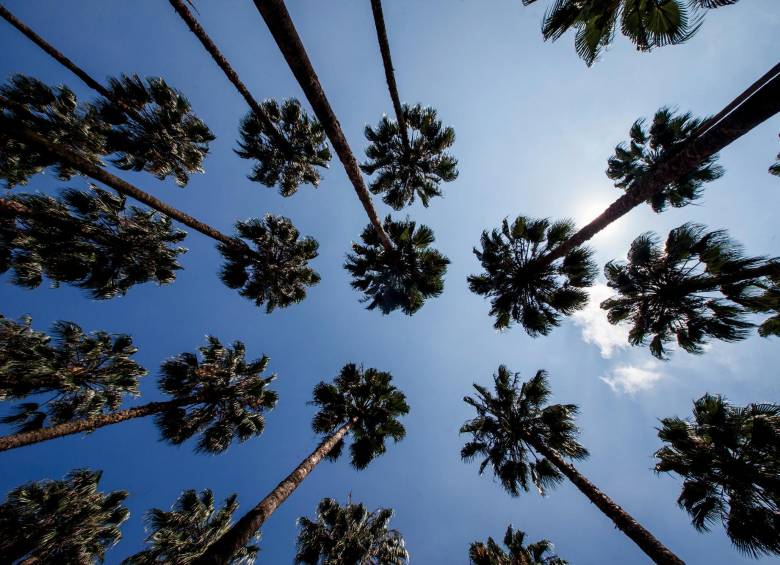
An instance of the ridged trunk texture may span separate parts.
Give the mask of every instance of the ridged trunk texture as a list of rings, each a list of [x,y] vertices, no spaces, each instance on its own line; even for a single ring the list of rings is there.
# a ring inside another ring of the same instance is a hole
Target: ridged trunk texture
[[[564,256],[593,237],[597,233],[636,207],[647,201],[654,194],[660,191],[670,182],[689,171],[748,132],[780,111],[780,63],[717,115],[722,116],[717,124],[708,123],[707,128],[700,137],[694,139],[681,151],[636,182],[632,188],[614,202],[601,214],[553,251],[538,261],[538,265],[547,265]],[[727,112],[728,108],[732,108],[731,113]]]
[[[394,249],[393,245],[385,231],[374,207],[369,193],[365,184],[357,161],[348,144],[339,122],[329,103],[304,47],[287,10],[283,0],[254,0],[255,5],[266,23],[293,74],[304,92],[317,117],[322,124],[367,214],[383,245],[388,252]]]
[[[271,514],[287,499],[317,465],[344,437],[355,423],[354,419],[341,426],[336,432],[327,438],[282,481],[257,505],[248,512],[235,524],[200,557],[193,564],[198,565],[228,565],[232,557],[239,549],[247,544],[258,531]]]
[[[84,419],[71,421],[27,432],[4,436],[0,436],[0,452],[83,432],[91,432],[97,429],[129,420],[159,413],[171,408],[192,404],[199,401],[199,397],[194,396],[163,402],[153,402],[140,406]]]
[[[625,534],[641,548],[647,556],[657,563],[667,565],[684,565],[684,562],[667,548],[637,521],[586,478],[577,471],[575,467],[564,461],[557,453],[539,441],[526,437],[526,442],[547,459],[565,476],[600,510]]]

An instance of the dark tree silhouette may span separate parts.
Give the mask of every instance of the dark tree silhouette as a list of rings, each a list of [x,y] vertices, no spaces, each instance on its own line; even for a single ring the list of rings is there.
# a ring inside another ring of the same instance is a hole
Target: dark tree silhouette
[[[544,539],[524,546],[526,534],[520,530],[513,530],[511,524],[507,529],[503,542],[509,552],[506,551],[489,536],[486,543],[480,542],[471,543],[469,549],[469,557],[472,565],[568,565],[567,561],[552,553],[554,549],[553,544],[548,540]]]

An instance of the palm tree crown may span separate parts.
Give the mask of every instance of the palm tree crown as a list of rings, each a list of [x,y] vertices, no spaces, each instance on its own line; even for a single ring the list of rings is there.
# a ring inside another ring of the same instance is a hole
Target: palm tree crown
[[[526,534],[522,531],[513,529],[511,525],[507,528],[504,538],[504,544],[509,552],[506,551],[489,536],[487,543],[475,542],[469,545],[469,557],[473,565],[568,565],[568,562],[553,554],[547,555],[554,550],[552,543],[548,540],[544,539],[528,545],[524,545]]]
[[[37,288],[47,276],[55,286],[64,282],[89,290],[93,299],[106,299],[125,294],[133,286],[151,281],[165,285],[175,280],[175,272],[181,268],[176,258],[187,250],[179,245],[186,233],[174,228],[171,220],[166,216],[134,206],[127,207],[125,197],[111,193],[92,185],[89,191],[63,190],[59,198],[36,194],[20,194],[0,200],[0,274],[13,270],[12,282],[25,288]]]
[[[611,261],[605,267],[605,275],[609,286],[618,292],[618,296],[605,300],[600,306],[607,311],[608,319],[613,325],[628,320],[632,325],[628,338],[632,345],[642,345],[652,335],[649,345],[652,355],[662,359],[667,357],[665,344],[675,339],[681,348],[691,353],[700,353],[708,337],[732,342],[745,338],[753,324],[745,318],[749,312],[771,312],[776,313],[759,328],[762,335],[780,334],[780,290],[780,266],[776,261],[760,257],[745,257],[738,245],[731,241],[723,231],[707,231],[704,226],[689,223],[670,231],[663,249],[655,233],[646,233],[635,239],[628,253],[628,262]]]
[[[676,417],[662,419],[658,436],[666,445],[655,453],[657,472],[677,473],[684,481],[678,504],[690,514],[694,527],[700,531],[706,531],[720,519],[729,537],[739,550],[753,557],[780,553],[780,428],[780,406],[773,404],[751,404],[745,407],[733,406],[721,396],[707,394],[693,403],[693,420],[684,420]]]
[[[315,167],[327,168],[331,157],[324,129],[317,119],[308,115],[302,108],[298,100],[292,99],[285,100],[281,106],[272,98],[261,103],[266,119],[260,118],[253,110],[241,121],[239,148],[236,152],[241,158],[257,160],[249,179],[269,187],[278,186],[280,194],[286,197],[295,193],[301,184],[310,184],[317,187],[321,179],[320,173]],[[275,128],[286,140],[286,147],[280,144],[277,135],[273,135],[269,130],[269,124],[273,124]]]
[[[578,410],[577,405],[546,405],[551,393],[546,372],[540,369],[529,381],[519,383],[519,374],[514,374],[502,364],[494,376],[495,393],[478,384],[473,385],[477,393],[476,398],[467,396],[463,400],[477,410],[477,417],[465,422],[459,432],[471,434],[472,438],[462,449],[461,455],[464,460],[471,460],[477,456],[484,456],[479,469],[481,475],[489,464],[504,488],[513,496],[518,496],[521,490],[528,491],[532,482],[541,494],[562,480],[562,475],[547,458],[537,456],[536,450],[529,444],[529,439],[543,444],[562,456],[574,459],[585,459],[589,453],[576,439],[579,432],[574,420]]]
[[[384,222],[384,229],[393,243],[392,250],[384,247],[378,234],[372,225],[368,225],[360,236],[364,244],[352,243],[353,253],[348,254],[345,267],[353,276],[352,287],[364,293],[363,302],[369,302],[367,307],[370,311],[378,307],[384,315],[400,308],[406,315],[412,315],[421,308],[427,298],[439,296],[443,292],[444,284],[443,278],[450,260],[430,246],[435,240],[433,232],[427,225],[417,227],[415,221],[393,221],[388,214]]]
[[[405,104],[402,109],[410,136],[409,147],[405,143],[400,126],[397,121],[384,116],[375,129],[366,126],[365,135],[370,143],[365,152],[369,160],[360,167],[368,176],[378,172],[377,177],[369,184],[369,190],[374,194],[383,194],[383,201],[396,210],[412,204],[417,196],[426,208],[433,196],[441,196],[440,183],[453,181],[458,177],[457,160],[446,151],[455,141],[454,128],[442,126],[435,109],[418,105],[411,107]]]
[[[173,407],[159,414],[156,419],[162,438],[177,445],[200,433],[196,446],[196,452],[220,453],[226,450],[234,439],[242,442],[261,434],[264,429],[264,412],[274,408],[279,395],[266,387],[275,379],[275,374],[264,378],[260,375],[266,370],[269,360],[266,356],[248,363],[245,357],[245,345],[237,340],[229,347],[223,346],[217,338],[208,335],[207,346],[199,348],[201,360],[194,354],[183,353],[164,362],[161,366],[160,389],[175,398],[192,398],[185,406]]]
[[[310,237],[299,238],[299,232],[288,218],[266,214],[263,219],[240,221],[235,224],[238,236],[252,243],[254,247],[219,244],[219,249],[225,260],[220,276],[228,287],[239,290],[239,294],[254,301],[259,306],[265,304],[268,314],[277,307],[285,307],[302,301],[306,296],[306,287],[316,285],[321,278],[307,263],[317,257],[318,242]]]
[[[574,231],[574,224],[569,220],[555,222],[518,216],[511,225],[504,219],[500,230],[484,231],[481,238],[482,250],[473,249],[486,272],[479,275],[469,275],[468,281],[471,291],[479,295],[491,297],[490,315],[495,318],[494,327],[498,330],[508,328],[513,320],[518,323],[532,336],[545,335],[560,324],[561,315],[568,315],[586,306],[588,295],[584,288],[591,286],[595,278],[596,266],[592,259],[592,251],[586,247],[578,247],[571,251],[561,260],[545,263],[539,260],[571,236]]]
[[[88,335],[77,324],[62,321],[55,323],[51,336],[31,329],[31,318],[24,318],[18,323],[0,316],[0,400],[43,394],[52,394],[45,402],[26,402],[19,405],[16,413],[2,418],[0,422],[17,425],[20,431],[28,431],[76,419],[86,418],[118,409],[124,395],[139,395],[138,379],[147,374],[146,370],[130,358],[138,351],[129,335],[113,335],[100,331]]]
[[[394,511],[390,509],[382,508],[370,513],[363,504],[355,504],[348,502],[343,508],[335,499],[325,498],[318,505],[315,521],[305,517],[298,518],[299,530],[295,563],[309,565],[406,565],[409,561],[403,538],[397,530],[387,528]]]
[[[351,464],[358,469],[363,469],[376,457],[386,452],[386,439],[397,442],[405,437],[405,428],[397,418],[408,413],[409,407],[402,392],[391,384],[392,376],[388,373],[372,368],[365,369],[351,363],[344,366],[332,383],[321,382],[314,387],[312,404],[318,406],[319,410],[312,420],[312,428],[316,433],[331,434],[340,426],[353,422],[350,430],[352,441],[350,447]],[[334,461],[340,456],[344,445],[342,440],[327,456]]]
[[[121,504],[127,496],[126,491],[115,491],[105,494],[96,489],[102,473],[82,469],[70,472],[63,480],[32,482],[12,490],[0,507],[0,554],[11,563],[21,560],[32,563],[65,563],[79,565],[90,565],[96,561],[103,562],[106,550],[118,542],[121,537],[119,527],[127,518],[130,512]]]
[[[124,560],[121,565],[189,565],[204,553],[207,548],[230,528],[233,514],[238,508],[237,495],[228,496],[220,509],[215,511],[213,492],[207,488],[199,494],[194,490],[183,491],[170,512],[155,508],[149,511],[146,516],[147,527],[152,530],[146,540],[150,547]],[[238,550],[229,564],[234,565],[251,565],[260,549],[254,545],[247,545]]]
[[[668,160],[686,146],[698,135],[698,131],[703,122],[687,113],[675,115],[671,109],[664,107],[657,111],[649,128],[645,129],[643,119],[636,120],[630,131],[631,140],[628,144],[620,143],[615,150],[615,154],[608,159],[607,177],[616,181],[615,186],[627,191],[633,188],[636,181],[651,173],[660,164]],[[655,212],[662,212],[667,206],[682,207],[699,198],[704,184],[720,178],[723,173],[723,168],[716,164],[718,154],[714,154],[672,181],[661,190],[655,192],[648,202]]]

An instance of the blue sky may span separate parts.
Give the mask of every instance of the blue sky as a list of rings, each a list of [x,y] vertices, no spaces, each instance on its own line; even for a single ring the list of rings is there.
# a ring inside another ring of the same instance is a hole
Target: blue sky
[[[263,528],[261,562],[292,563],[297,517],[311,514],[324,496],[395,508],[394,526],[403,532],[414,563],[466,563],[469,542],[502,535],[508,524],[553,541],[559,554],[574,564],[645,563],[649,560],[573,487],[565,483],[544,498],[532,492],[513,500],[489,475],[477,476],[477,465],[460,462],[458,427],[472,412],[462,401],[474,382],[487,383],[501,362],[528,377],[541,367],[550,372],[555,401],[580,404],[582,439],[592,456],[578,468],[689,564],[744,563],[720,529],[698,535],[676,503],[680,481],[652,473],[658,418],[690,413],[691,400],[707,392],[722,393],[735,403],[780,400],[778,341],[754,337],[737,344],[714,343],[705,356],[675,353],[671,362],[654,362],[648,351],[624,346],[625,333],[610,328],[597,307],[569,320],[547,337],[532,339],[517,328],[496,334],[484,300],[468,291],[465,277],[480,270],[471,250],[483,229],[497,226],[505,216],[571,217],[583,225],[620,194],[602,172],[616,142],[626,139],[631,122],[667,104],[702,115],[714,113],[777,62],[779,13],[775,0],[755,0],[709,12],[701,31],[688,43],[643,55],[620,36],[601,61],[589,69],[576,57],[571,34],[552,44],[543,42],[538,28],[547,2],[524,8],[519,0],[386,0],[385,12],[402,100],[433,105],[456,131],[460,178],[445,186],[446,198],[406,209],[411,217],[434,228],[437,247],[451,259],[444,294],[411,317],[365,311],[341,266],[351,241],[357,238],[368,220],[336,159],[317,190],[305,187],[290,199],[246,179],[251,164],[234,155],[238,124],[248,107],[169,6],[163,1],[7,2],[3,4],[98,79],[123,72],[162,77],[189,97],[195,111],[216,133],[204,175],[195,176],[185,190],[143,174],[119,173],[142,188],[228,233],[234,221],[270,212],[290,217],[301,231],[320,240],[320,256],[313,262],[323,279],[302,304],[269,315],[221,284],[216,275],[221,260],[212,241],[189,229],[182,269],[173,285],[134,287],[124,298],[95,302],[74,288],[22,290],[0,277],[0,314],[13,318],[30,313],[37,329],[47,329],[56,319],[76,322],[86,329],[130,333],[140,349],[136,358],[150,370],[132,404],[157,400],[156,369],[164,358],[202,346],[206,334],[246,343],[249,356],[269,355],[281,402],[268,416],[266,433],[219,456],[195,455],[190,444],[177,448],[159,442],[152,421],[142,420],[6,453],[0,457],[0,494],[30,479],[59,478],[77,466],[104,470],[103,489],[128,489],[131,516],[106,562],[113,564],[143,547],[143,512],[153,507],[168,508],[183,488],[212,488],[220,499],[236,491],[243,511],[255,504],[317,445],[308,402],[314,383],[332,378],[347,361],[390,371],[411,405],[406,439],[360,473],[343,461],[321,464]],[[657,215],[646,206],[635,210],[592,240],[599,264],[624,256],[632,239],[647,229],[664,234],[688,220],[726,229],[754,255],[778,253],[779,180],[766,172],[779,149],[777,116],[721,152],[726,175],[710,185],[697,205]],[[367,0],[289,0],[291,14],[356,156],[363,157],[362,129],[392,111]],[[251,2],[199,0],[200,20],[257,98],[304,97]],[[64,83],[88,100],[95,94],[4,22],[0,26],[0,76],[23,71],[51,84]],[[62,186],[48,174],[17,190],[47,192]],[[83,189],[88,182],[76,177],[64,185]],[[390,210],[377,200],[381,216]]]

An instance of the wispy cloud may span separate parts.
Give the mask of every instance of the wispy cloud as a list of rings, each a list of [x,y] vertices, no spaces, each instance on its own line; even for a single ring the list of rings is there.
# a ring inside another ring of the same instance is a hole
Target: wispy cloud
[[[657,383],[665,378],[665,375],[658,370],[659,363],[655,361],[648,361],[640,365],[619,365],[610,370],[610,371],[600,379],[610,386],[614,392],[632,395],[652,389]]]
[[[590,299],[587,306],[573,315],[574,323],[581,327],[582,337],[585,342],[598,346],[602,357],[611,358],[615,351],[622,348],[628,347],[628,328],[621,325],[613,325],[608,322],[605,311],[601,310],[598,304],[615,293],[605,284],[599,283],[590,288]]]

